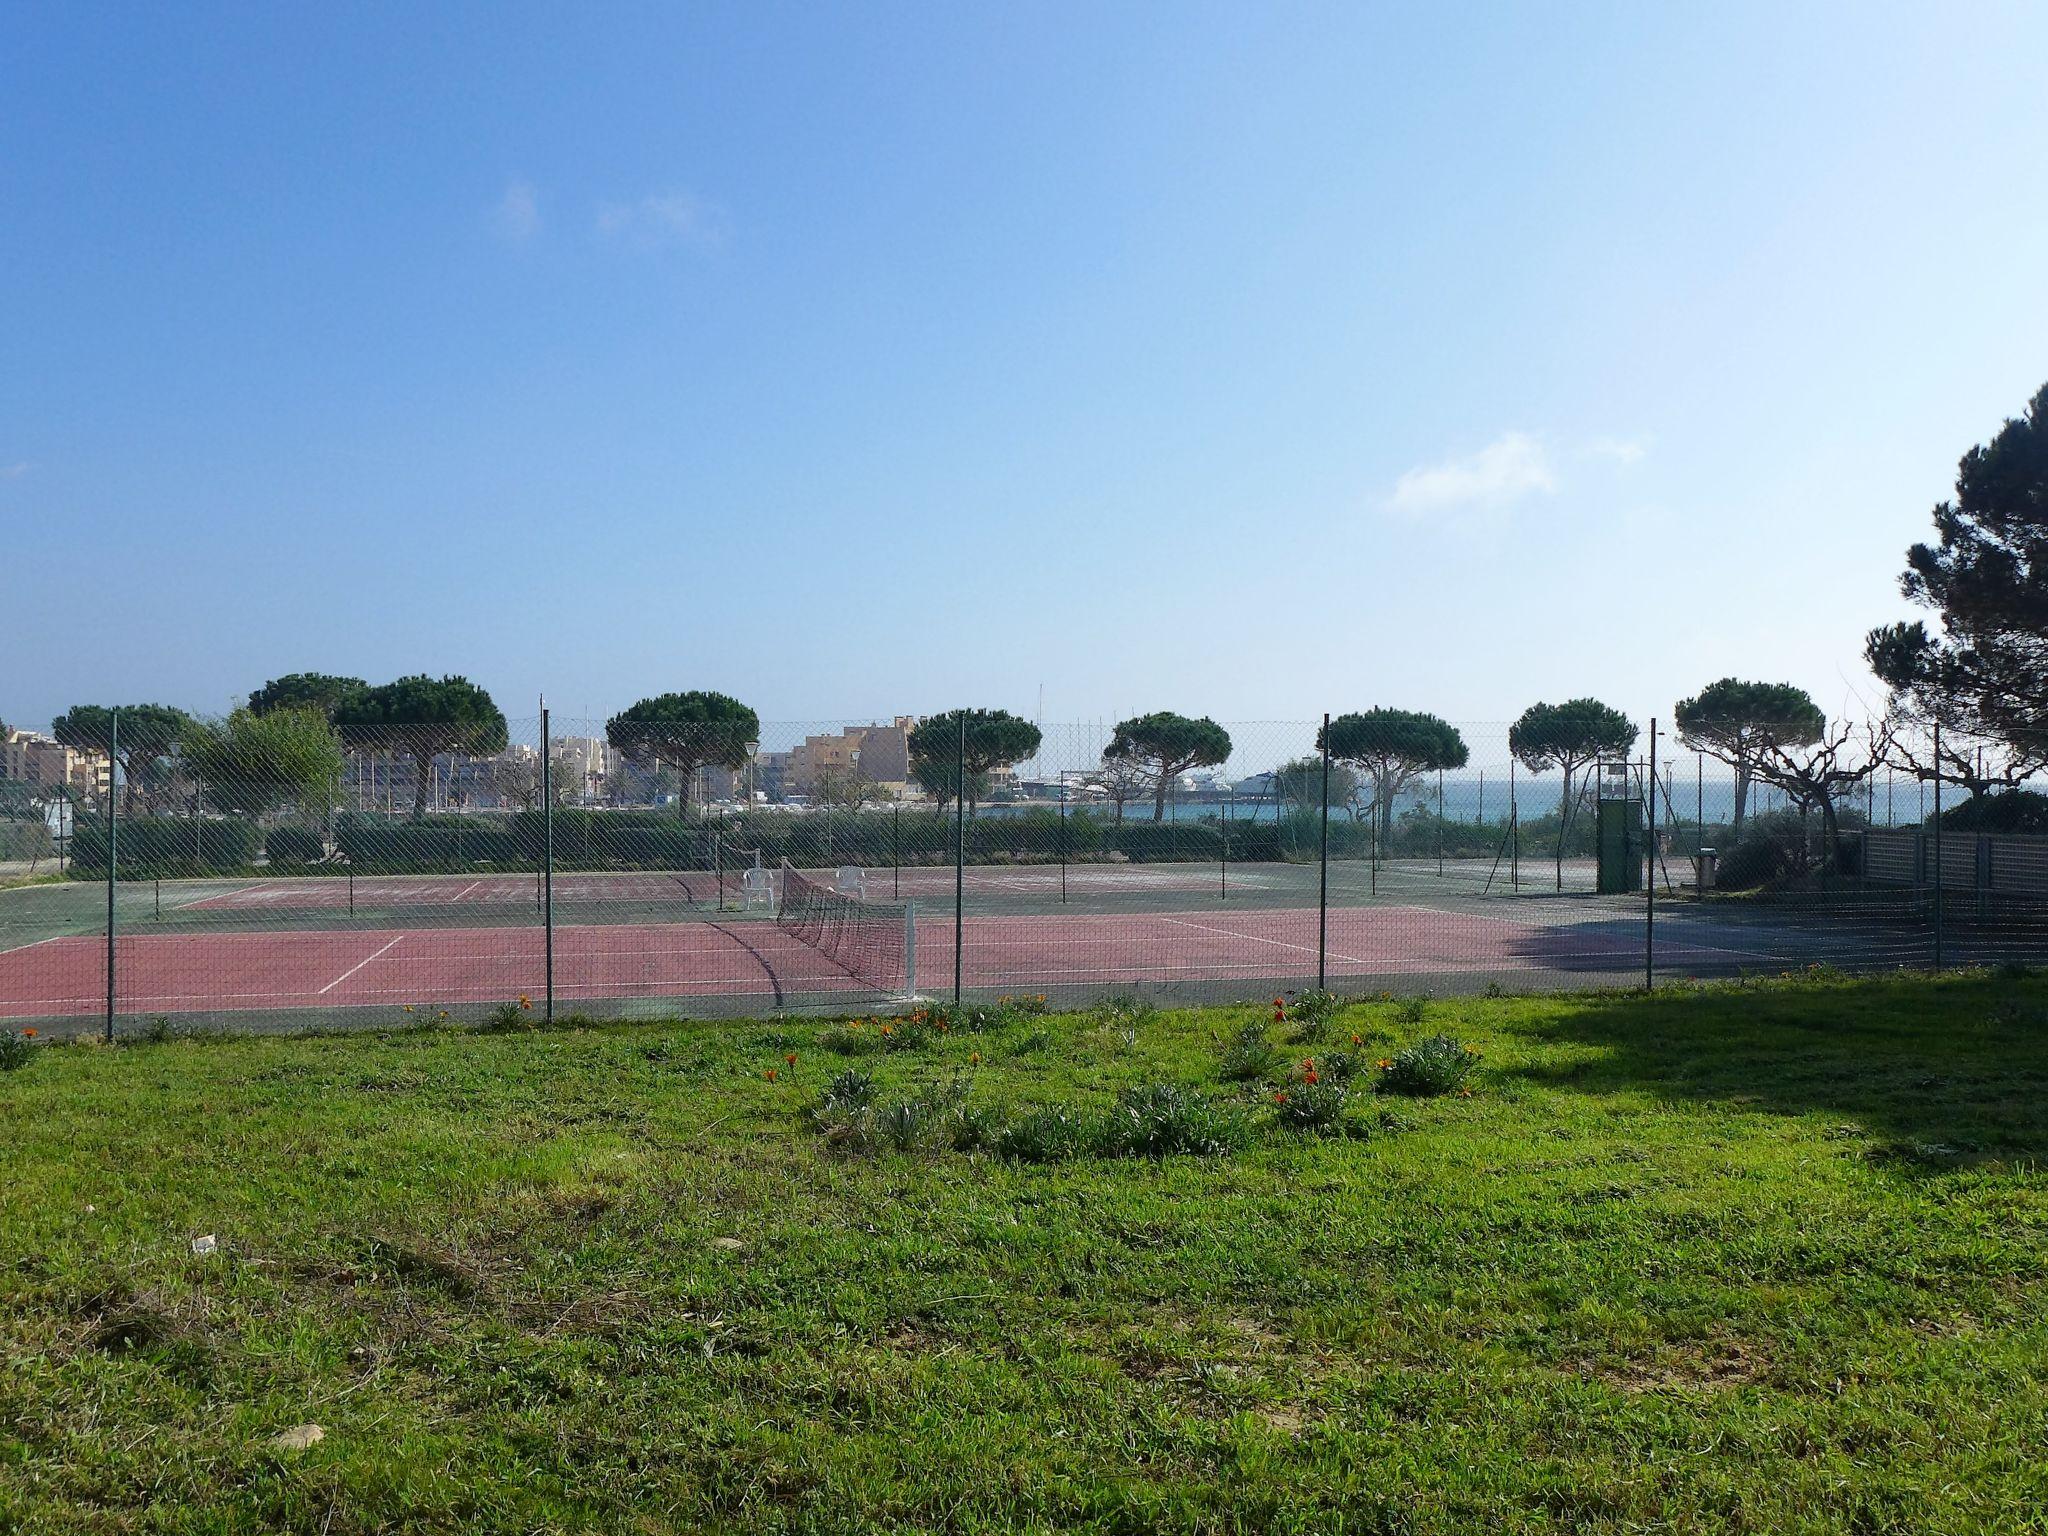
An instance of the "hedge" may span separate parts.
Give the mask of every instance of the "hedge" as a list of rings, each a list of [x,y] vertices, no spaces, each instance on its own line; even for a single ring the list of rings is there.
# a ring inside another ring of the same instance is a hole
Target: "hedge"
[[[318,831],[309,827],[287,825],[272,829],[264,838],[265,855],[272,866],[286,866],[316,863],[324,858],[326,850],[324,840]]]
[[[259,843],[259,830],[253,822],[233,819],[185,819],[166,817],[123,819],[118,828],[118,876],[126,878],[172,878],[246,873],[253,868]],[[71,841],[71,871],[74,876],[106,876],[107,836],[104,822],[83,822],[75,828]]]

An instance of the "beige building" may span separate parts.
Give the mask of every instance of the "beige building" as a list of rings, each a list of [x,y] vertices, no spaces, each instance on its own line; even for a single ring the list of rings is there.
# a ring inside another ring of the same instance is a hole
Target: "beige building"
[[[835,734],[808,736],[789,752],[784,786],[789,793],[814,797],[831,780],[855,775],[878,785],[885,795],[900,796],[907,792],[909,779],[908,738],[915,717],[899,716],[892,723],[849,727]]]
[[[0,778],[54,787],[66,786],[83,795],[104,795],[111,782],[109,759],[101,752],[71,748],[38,733],[10,730],[0,744]]]

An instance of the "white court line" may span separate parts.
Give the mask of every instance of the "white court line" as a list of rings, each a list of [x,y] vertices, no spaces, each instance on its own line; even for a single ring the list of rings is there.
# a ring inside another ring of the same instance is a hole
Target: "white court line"
[[[325,995],[401,942],[407,935],[401,934],[346,971],[322,988],[316,995]]]
[[[1316,947],[1279,940],[1229,929],[1214,927],[1162,914],[1153,914],[1163,921],[1222,936],[1266,944],[1312,954],[1317,953]],[[1374,965],[1378,962],[1330,950],[1327,957],[1362,965]]]
[[[80,934],[76,935],[54,935],[12,948],[0,949],[0,955],[12,955],[24,953],[39,946],[56,942],[68,938],[76,938],[87,939],[100,937],[92,934]]]

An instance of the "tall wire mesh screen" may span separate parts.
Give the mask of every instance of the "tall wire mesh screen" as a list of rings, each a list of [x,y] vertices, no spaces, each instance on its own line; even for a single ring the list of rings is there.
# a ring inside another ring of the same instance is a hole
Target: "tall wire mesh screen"
[[[1979,756],[1908,733],[1800,752],[1751,773],[1659,733],[1621,720],[1590,746],[1498,724],[1419,725],[1368,713],[1323,721],[1240,723],[1121,736],[1108,723],[1043,725],[1027,740],[898,720],[727,727],[528,717],[495,725],[404,723],[341,729],[301,720],[166,735],[142,719],[61,779],[0,779],[0,862],[40,882],[0,892],[0,1019],[59,1032],[205,1022],[252,1029],[484,1020],[566,1012],[601,1016],[883,1009],[915,995],[1041,993],[1066,1002],[1122,993],[1193,1002],[1319,987],[1358,993],[1619,986],[1831,966],[1849,970],[2048,961],[2048,836],[1989,830],[1979,811],[2000,785]]]

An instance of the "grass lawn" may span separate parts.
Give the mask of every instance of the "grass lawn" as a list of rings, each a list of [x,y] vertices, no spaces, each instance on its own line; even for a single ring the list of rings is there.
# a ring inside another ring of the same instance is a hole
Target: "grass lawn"
[[[1055,1015],[854,1056],[873,1036],[799,1021],[619,1026],[486,1035],[441,1031],[48,1048],[0,1080],[0,1532],[876,1530],[1213,1531],[2007,1531],[2044,1529],[2048,1469],[2048,982],[1975,976],[1854,983],[1825,979],[1623,996],[1350,1005],[1311,1043],[1290,1039],[1266,1082],[1222,1082],[1221,1047],[1263,1009]],[[1132,1085],[1186,1083],[1213,1097],[1236,1145],[1225,1153],[1023,1160],[997,1152],[867,1145],[897,1104],[954,1082],[998,1125],[1059,1101],[1087,1120]],[[1441,1031],[1481,1052],[1471,1097],[1373,1094],[1374,1061]],[[1346,1134],[1304,1135],[1273,1123],[1306,1055],[1328,1075],[1333,1051],[1365,1057]],[[871,1073],[878,1108],[822,1133],[811,1113],[830,1077]]]

